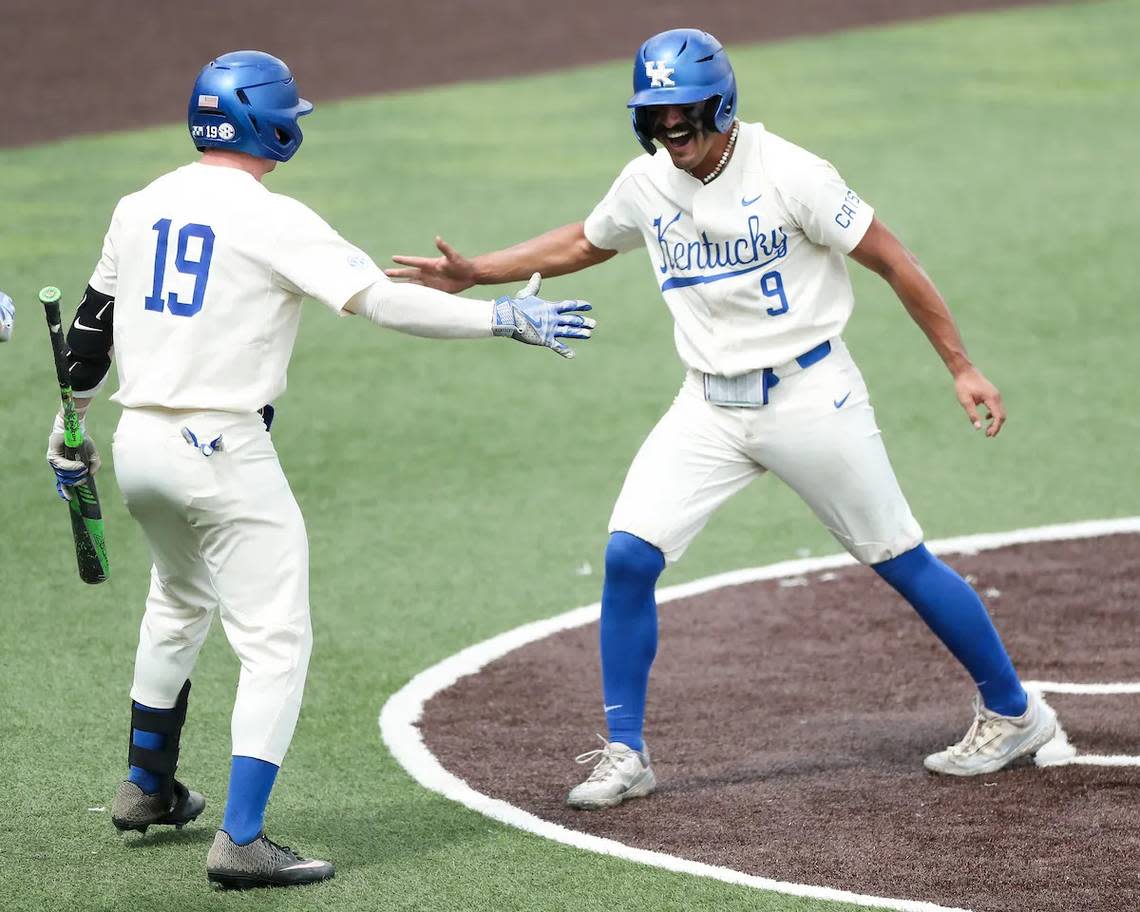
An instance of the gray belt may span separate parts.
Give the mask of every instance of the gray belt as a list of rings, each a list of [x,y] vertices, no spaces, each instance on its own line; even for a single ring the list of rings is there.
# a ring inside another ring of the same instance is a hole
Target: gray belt
[[[748,408],[758,408],[768,404],[770,390],[781,381],[774,368],[764,368],[733,377],[708,374],[702,374],[703,380],[704,398],[710,403],[722,406]],[[827,357],[832,351],[831,341],[826,341],[795,358],[786,366],[781,366],[780,371],[786,376],[811,366]]]

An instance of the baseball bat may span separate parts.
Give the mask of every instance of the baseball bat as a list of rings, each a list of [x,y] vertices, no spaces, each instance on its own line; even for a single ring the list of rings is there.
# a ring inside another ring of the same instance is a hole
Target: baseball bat
[[[96,585],[109,577],[109,563],[107,555],[101,506],[94,478],[89,474],[83,481],[71,487],[71,497],[68,504],[79,574],[83,582]],[[64,418],[64,452],[68,459],[75,459],[84,441],[82,428],[76,408],[65,355],[65,348],[59,304],[61,293],[57,287],[47,286],[40,291],[39,298],[44,307],[51,341]]]

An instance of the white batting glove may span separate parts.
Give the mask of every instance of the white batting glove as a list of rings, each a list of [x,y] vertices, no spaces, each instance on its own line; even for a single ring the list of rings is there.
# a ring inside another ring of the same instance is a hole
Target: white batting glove
[[[61,498],[69,501],[68,487],[81,482],[100,468],[101,460],[93,441],[84,432],[84,441],[75,459],[68,458],[65,453],[65,444],[64,421],[61,413],[57,412],[49,439],[46,457],[57,478],[56,487]]]
[[[11,339],[14,326],[15,306],[13,300],[6,294],[0,291],[0,342],[4,342]]]

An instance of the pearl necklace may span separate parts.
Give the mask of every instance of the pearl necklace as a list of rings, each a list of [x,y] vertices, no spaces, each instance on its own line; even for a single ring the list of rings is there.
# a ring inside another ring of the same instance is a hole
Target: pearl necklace
[[[726,166],[732,155],[737,138],[739,127],[739,121],[734,121],[732,130],[725,148],[716,167],[707,175],[700,179],[705,186],[721,174]]]

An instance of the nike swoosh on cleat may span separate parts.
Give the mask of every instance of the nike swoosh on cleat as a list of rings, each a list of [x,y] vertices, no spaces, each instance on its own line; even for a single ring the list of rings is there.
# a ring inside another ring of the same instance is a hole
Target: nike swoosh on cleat
[[[77,317],[73,324],[76,328],[87,331],[100,332],[102,331],[99,327],[91,327],[83,325]]]
[[[311,860],[306,860],[302,862],[286,866],[281,869],[283,871],[291,871],[308,869],[321,867],[323,863],[319,860],[313,859]]]
[[[841,408],[850,396],[850,390],[842,399],[838,400],[833,400],[834,407],[837,409]]]
[[[761,198],[763,194],[759,194],[751,199],[746,199],[742,197],[742,206],[746,207],[749,206]]]
[[[615,705],[608,705],[604,706],[604,712],[608,713],[609,712],[617,709],[622,708],[622,704],[617,704]]]

